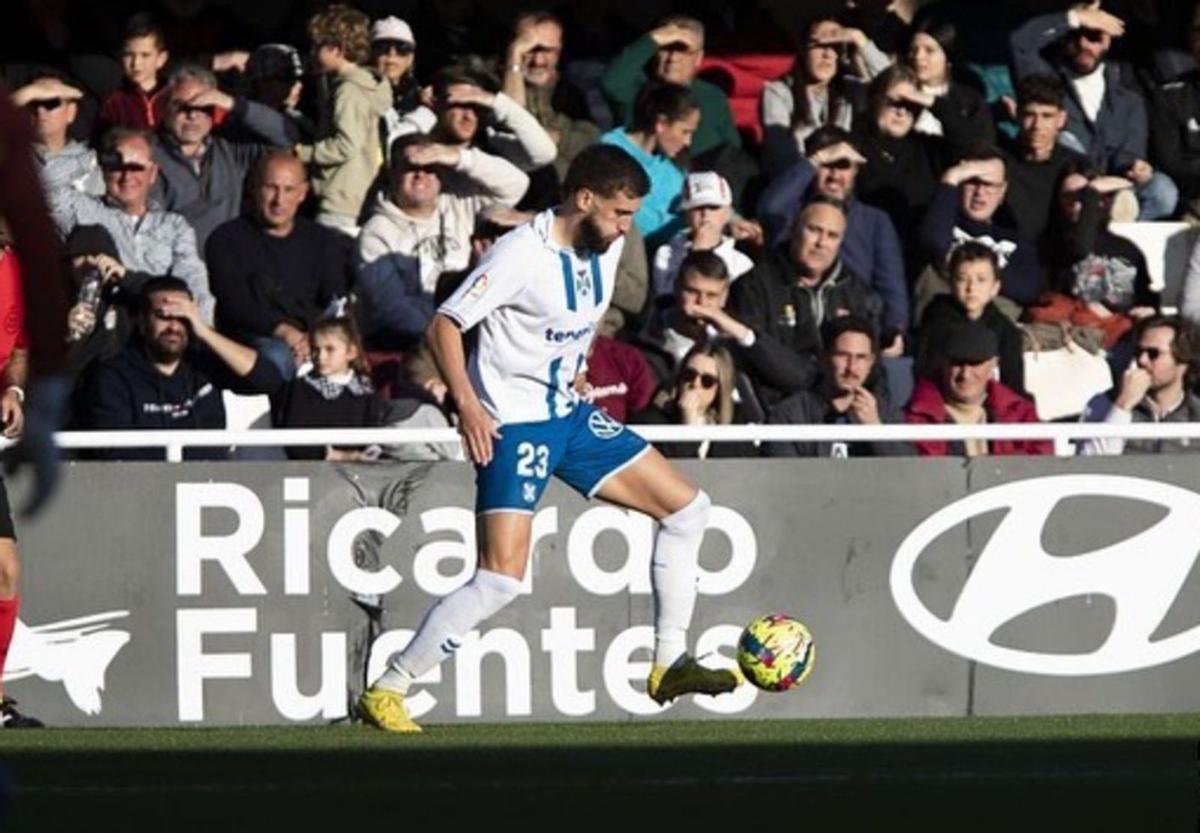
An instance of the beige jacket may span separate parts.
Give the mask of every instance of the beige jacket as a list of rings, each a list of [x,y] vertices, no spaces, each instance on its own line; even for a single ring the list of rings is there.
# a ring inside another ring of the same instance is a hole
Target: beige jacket
[[[312,145],[302,145],[297,148],[299,158],[310,165],[313,189],[318,196],[320,212],[358,218],[369,190],[382,166],[383,157],[378,128],[379,120],[392,105],[392,93],[389,84],[366,68],[355,66],[337,79],[334,91],[330,135]]]

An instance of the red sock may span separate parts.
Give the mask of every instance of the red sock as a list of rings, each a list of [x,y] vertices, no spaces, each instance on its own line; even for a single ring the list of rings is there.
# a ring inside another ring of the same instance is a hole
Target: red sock
[[[0,681],[3,677],[3,672],[8,651],[13,636],[19,605],[19,596],[15,596],[9,599],[0,599]]]

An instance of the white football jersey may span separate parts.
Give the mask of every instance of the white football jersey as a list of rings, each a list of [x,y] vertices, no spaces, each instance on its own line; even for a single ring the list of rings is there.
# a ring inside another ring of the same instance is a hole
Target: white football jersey
[[[618,260],[624,245],[623,237],[614,242],[604,254],[582,253],[557,245],[550,236],[554,210],[547,210],[500,238],[459,288],[437,311],[455,321],[464,332],[479,325],[477,346],[468,358],[468,371],[474,387],[485,408],[502,424],[543,421],[568,415],[579,400],[573,380],[585,366],[587,352],[614,291]]]

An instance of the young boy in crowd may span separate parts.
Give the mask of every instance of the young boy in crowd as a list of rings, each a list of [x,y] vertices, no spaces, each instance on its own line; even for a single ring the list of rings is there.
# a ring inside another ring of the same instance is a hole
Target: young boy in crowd
[[[938,296],[931,302],[922,319],[916,365],[917,376],[935,378],[947,358],[945,352],[949,332],[969,321],[979,321],[995,334],[999,348],[999,382],[1019,393],[1024,393],[1022,335],[1015,323],[1002,312],[995,302],[1001,290],[1000,268],[996,254],[990,247],[975,241],[966,241],[955,248],[950,256],[947,268],[951,283],[951,294]]]
[[[134,14],[126,24],[120,58],[123,75],[121,86],[104,100],[98,120],[98,136],[115,126],[119,126],[140,130],[152,130],[159,125],[165,113],[166,97],[160,79],[169,57],[162,29],[147,14]]]
[[[371,56],[370,20],[365,14],[342,4],[335,4],[310,18],[308,28],[317,68],[332,77],[332,106],[321,112],[317,135],[323,137],[313,144],[297,146],[298,157],[311,166],[312,186],[319,199],[317,222],[355,238],[359,230],[359,218],[367,193],[382,165],[383,155],[379,133],[379,120],[393,104],[391,86],[365,67]]]

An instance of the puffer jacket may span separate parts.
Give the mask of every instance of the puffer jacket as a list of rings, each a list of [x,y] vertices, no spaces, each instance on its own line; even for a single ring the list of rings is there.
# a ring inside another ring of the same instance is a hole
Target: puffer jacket
[[[1035,404],[998,382],[990,381],[987,385],[986,399],[984,405],[988,424],[1038,423]],[[911,424],[946,424],[948,420],[944,398],[937,384],[925,379],[918,379],[912,398],[906,412],[906,421]],[[1048,455],[1053,453],[1053,443],[1048,440],[994,440],[989,442],[988,455]],[[940,440],[926,440],[913,443],[919,456],[948,456],[962,453],[962,443]]]

